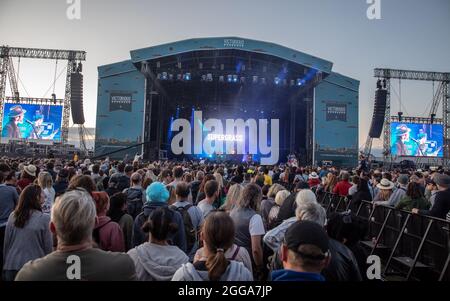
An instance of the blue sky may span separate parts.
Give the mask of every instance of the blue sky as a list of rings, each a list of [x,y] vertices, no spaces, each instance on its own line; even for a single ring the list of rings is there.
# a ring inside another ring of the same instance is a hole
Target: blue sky
[[[81,20],[69,20],[66,16],[67,4],[65,0],[0,0],[0,43],[13,46],[87,50],[87,60],[84,66],[84,88],[85,111],[87,126],[95,126],[97,82],[97,66],[128,59],[130,50],[193,37],[224,36],[237,36],[274,42],[332,61],[336,71],[361,81],[360,92],[360,145],[364,143],[372,114],[375,85],[373,68],[382,67],[450,72],[450,0],[381,0],[381,20],[370,20],[365,16],[368,5],[365,0],[239,0],[218,1],[193,0],[189,1],[131,0],[126,1],[108,0],[81,0]],[[51,95],[55,64],[51,61],[34,61],[22,59],[19,74],[22,82],[19,86],[22,95],[40,97]],[[432,97],[432,83],[401,82],[401,98],[405,115],[426,116],[426,108]],[[399,111],[399,82],[393,81],[392,111]],[[64,73],[57,81],[56,94],[62,98],[64,87]],[[64,67],[60,61],[57,67],[57,76]]]

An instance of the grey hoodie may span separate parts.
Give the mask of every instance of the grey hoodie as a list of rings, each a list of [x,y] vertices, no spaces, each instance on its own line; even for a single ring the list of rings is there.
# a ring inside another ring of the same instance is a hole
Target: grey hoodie
[[[249,270],[244,266],[242,262],[232,261],[231,260],[225,272],[220,279],[220,281],[253,281],[253,277]],[[171,281],[209,281],[208,275],[208,271],[197,271],[194,266],[194,265],[190,263],[186,263],[181,266],[175,273]]]
[[[138,280],[143,281],[170,281],[175,272],[185,263],[189,261],[188,256],[176,246],[168,245],[164,246],[146,242],[128,251],[128,254],[132,259],[135,265]]]

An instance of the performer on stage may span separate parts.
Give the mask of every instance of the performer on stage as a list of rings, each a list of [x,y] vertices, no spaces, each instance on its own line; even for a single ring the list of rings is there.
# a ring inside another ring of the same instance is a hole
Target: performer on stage
[[[9,112],[8,115],[9,120],[4,129],[4,131],[7,131],[1,136],[15,139],[19,139],[22,138],[21,132],[18,126],[18,125],[23,123],[24,119],[24,114],[27,112],[19,105],[11,107]]]
[[[34,120],[33,122],[29,122],[32,128],[32,130],[29,137],[31,139],[41,139],[41,135],[43,131],[43,130],[41,126],[43,122],[44,118],[44,116],[39,112],[37,112],[34,118]]]
[[[411,139],[410,140],[410,135],[411,129],[406,126],[405,124],[400,124],[396,129],[396,141],[393,149],[393,153],[398,156],[415,156],[417,153],[418,146],[416,142]]]

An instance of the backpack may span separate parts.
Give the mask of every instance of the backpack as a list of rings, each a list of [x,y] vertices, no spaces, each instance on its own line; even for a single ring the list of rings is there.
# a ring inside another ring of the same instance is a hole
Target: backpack
[[[144,205],[143,198],[143,192],[141,191],[140,190],[138,196],[131,199],[128,196],[129,189],[125,189],[124,193],[127,194],[127,210],[128,214],[132,216],[134,220],[138,214],[139,215],[142,211],[143,205]]]
[[[198,238],[198,232],[195,228],[192,222],[192,220],[188,211],[193,205],[192,204],[188,204],[188,205],[179,207],[172,205],[170,208],[180,213],[182,217],[185,229],[186,242],[187,248],[187,252],[190,252],[193,248]]]
[[[100,241],[100,229],[102,228],[111,222],[113,221],[111,220],[109,220],[109,221],[102,225],[102,226],[95,228],[94,229],[92,235],[92,237],[94,241],[98,246],[98,247],[102,249],[102,247]]]

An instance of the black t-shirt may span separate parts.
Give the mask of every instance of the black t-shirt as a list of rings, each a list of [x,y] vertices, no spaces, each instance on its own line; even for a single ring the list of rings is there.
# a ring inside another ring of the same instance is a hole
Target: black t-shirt
[[[240,184],[242,183],[244,179],[242,174],[237,174],[239,175],[235,175],[231,180],[231,182],[232,182]]]
[[[278,216],[275,224],[278,225],[282,223],[285,220],[294,216],[295,216],[296,202],[295,204],[296,193],[291,193],[285,200],[279,210]]]

